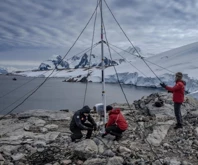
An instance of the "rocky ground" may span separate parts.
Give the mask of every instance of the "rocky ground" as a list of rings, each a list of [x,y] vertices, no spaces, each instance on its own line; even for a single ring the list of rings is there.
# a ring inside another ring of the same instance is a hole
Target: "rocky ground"
[[[71,142],[70,137],[69,124],[72,116],[72,112],[64,111],[33,110],[13,115],[8,116],[4,119],[0,121],[0,165],[73,165],[144,165],[148,164],[153,165],[198,165],[198,102],[191,98],[186,98],[185,102],[182,106],[182,111],[184,123],[183,129],[174,130],[175,121],[173,108],[172,95],[164,93],[150,95],[134,102],[129,108],[127,104],[113,104],[113,106],[117,106],[121,108],[129,124],[128,130],[124,132],[123,137],[119,142],[113,141],[114,137],[110,135],[102,139],[99,132],[94,132],[92,139],[82,139],[76,143]],[[163,107],[156,107],[155,103],[160,98],[164,101]],[[96,121],[98,121],[97,115],[93,113]]]

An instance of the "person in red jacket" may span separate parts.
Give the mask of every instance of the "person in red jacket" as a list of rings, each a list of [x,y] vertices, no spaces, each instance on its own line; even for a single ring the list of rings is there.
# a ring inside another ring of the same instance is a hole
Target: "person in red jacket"
[[[175,129],[182,128],[182,119],[181,110],[181,106],[184,100],[185,86],[186,85],[185,81],[182,80],[183,74],[181,72],[177,72],[179,73],[176,73],[175,80],[176,83],[174,87],[170,87],[164,84],[165,83],[160,83],[161,86],[170,92],[174,93],[173,94],[174,109],[175,115],[177,122],[176,126],[174,127]]]
[[[109,111],[109,118],[107,123],[105,127],[105,132],[102,136],[102,138],[106,136],[108,134],[114,135],[115,137],[114,141],[115,140],[120,140],[122,136],[122,132],[124,132],[128,127],[128,125],[126,121],[119,108],[112,109],[114,108],[111,106],[107,106],[106,110],[107,110],[108,113]]]

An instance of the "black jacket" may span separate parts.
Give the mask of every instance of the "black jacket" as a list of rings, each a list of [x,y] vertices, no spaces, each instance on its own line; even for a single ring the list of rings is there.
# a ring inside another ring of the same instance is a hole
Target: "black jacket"
[[[75,112],[75,113],[72,118],[70,125],[71,130],[72,129],[76,129],[74,128],[77,127],[83,130],[87,130],[91,128],[86,127],[84,124],[86,121],[87,120],[94,126],[96,127],[96,124],[94,120],[90,115],[91,114],[89,114],[91,109],[87,106],[84,106],[83,108]],[[82,113],[88,113],[89,115],[87,116],[86,116]]]

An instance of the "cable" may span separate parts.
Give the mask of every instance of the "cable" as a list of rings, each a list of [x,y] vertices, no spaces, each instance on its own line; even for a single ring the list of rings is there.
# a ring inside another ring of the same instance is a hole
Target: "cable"
[[[85,92],[84,96],[83,107],[85,106],[86,95],[87,93],[88,81],[88,77],[90,73],[89,70],[90,72],[91,60],[92,50],[94,39],[95,31],[95,27],[97,16],[97,10],[96,10],[94,22],[93,29],[92,39],[91,46],[90,56],[89,60],[89,64],[88,71],[86,79],[87,79],[86,83]],[[97,1],[97,4],[99,4],[99,1]]]
[[[136,67],[129,61],[121,55],[120,56],[120,52],[119,54],[116,50],[109,46],[109,47],[121,57],[124,59],[132,66],[146,77],[147,77],[145,74]],[[108,44],[108,43],[107,42],[107,44]]]
[[[105,0],[104,1],[105,3],[110,12],[118,25],[122,31],[123,33],[130,43],[139,56],[139,58],[141,58],[147,66],[152,72],[161,83],[162,81],[161,80],[152,69],[145,61],[144,59],[137,50],[128,37],[124,31],[115,17],[108,5]]]
[[[21,97],[11,104],[0,111],[1,112],[2,112],[7,109],[11,106],[13,105],[27,95],[34,91],[36,88],[32,90],[27,93]],[[4,117],[5,117],[5,116],[4,115]],[[3,117],[2,116],[2,118],[3,118]]]
[[[14,89],[1,96],[0,95],[0,99],[4,97],[18,89],[29,83],[39,77],[34,77],[34,78],[28,81]],[[43,74],[47,72],[47,71],[43,73],[41,74]]]
[[[123,89],[118,76],[117,71],[115,66],[113,66],[116,74],[117,79],[123,94],[128,105],[131,110],[132,110],[132,109],[127,98],[125,93]],[[153,149],[151,144],[150,144],[146,138],[145,139],[144,137],[145,142],[150,146],[151,150],[153,153],[157,158],[162,165],[163,165],[163,163],[159,158],[158,156]],[[112,57],[110,49],[110,48],[107,44],[109,52],[111,59],[112,60],[113,60]],[[139,127],[142,132],[144,136],[145,137],[145,135],[143,131],[142,131],[140,126],[138,122],[136,122],[138,127]],[[103,21],[103,17],[102,20],[104,28],[105,33],[106,35],[107,34],[106,31],[105,26]],[[108,43],[107,37],[105,34],[105,36],[107,43]],[[137,118],[133,115],[135,119]]]
[[[146,61],[161,68],[168,71],[169,72],[173,73],[174,74],[176,73],[174,72],[173,72],[167,69],[152,62],[146,59],[143,59]],[[118,46],[108,43],[108,44],[121,50],[126,52],[127,53],[128,53],[134,56],[139,57],[139,56],[132,54],[129,52],[123,49],[118,47]],[[192,86],[185,92],[189,93],[188,92],[192,87]],[[112,48],[111,47],[111,49],[112,49]],[[193,84],[192,83],[192,85],[193,85]]]
[[[92,45],[92,47],[87,48],[84,50],[74,55],[70,58],[66,59],[69,60],[73,58],[73,56],[77,56],[82,54],[84,51],[86,53],[88,51],[94,46],[99,43],[94,43],[96,44]]]
[[[134,56],[139,57],[138,55],[135,55],[123,49],[118,47],[118,46],[108,43],[108,44],[113,46],[121,50]],[[146,59],[144,59],[148,62],[150,62],[150,63],[159,67],[172,73],[175,74],[175,73],[167,69],[152,62]],[[143,56],[143,58],[144,58],[144,57]]]
[[[1,120],[7,115],[14,111],[15,109],[21,105],[31,96],[46,82],[53,73],[55,70],[54,68],[51,73],[34,91],[29,95],[20,103],[16,106],[10,111],[5,115],[2,117],[0,119]],[[99,4],[100,3],[98,3],[93,13],[85,26],[75,41],[69,49],[62,60],[61,59],[61,63],[63,60],[68,54],[74,46],[84,31],[88,25],[95,13]]]
[[[97,43],[93,45],[94,46],[90,48],[85,52],[83,53],[88,53],[90,50],[95,48],[99,43]],[[79,56],[80,58],[85,54],[81,54],[83,55]],[[75,62],[74,60],[73,62],[69,63],[71,64]]]

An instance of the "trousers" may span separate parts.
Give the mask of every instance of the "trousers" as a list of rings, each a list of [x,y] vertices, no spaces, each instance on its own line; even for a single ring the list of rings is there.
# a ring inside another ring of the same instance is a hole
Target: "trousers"
[[[181,109],[181,104],[183,103],[176,103],[175,101],[174,105],[174,109],[175,115],[177,122],[177,124],[181,125],[182,124],[182,120]]]
[[[114,125],[107,127],[105,130],[107,134],[108,134],[108,133],[117,137],[121,137],[123,131],[124,133],[124,130],[121,130],[117,125]]]
[[[78,127],[71,127],[70,130],[72,132],[71,139],[73,140],[77,139],[81,139],[83,136],[82,132],[80,131],[83,130]],[[92,130],[87,130],[86,138],[89,139],[90,138],[92,134]],[[84,123],[83,125],[87,126],[85,127],[93,128],[93,125],[89,123]]]

